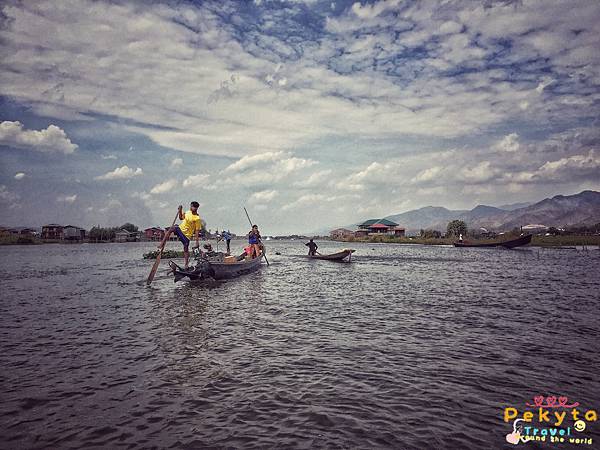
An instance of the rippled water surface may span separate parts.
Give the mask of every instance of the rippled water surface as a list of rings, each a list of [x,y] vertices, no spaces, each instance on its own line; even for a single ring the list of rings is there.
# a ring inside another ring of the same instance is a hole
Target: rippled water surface
[[[165,277],[166,261],[160,266],[159,279],[149,288],[138,282],[146,278],[152,263],[140,258],[153,244],[4,246],[0,272],[1,448],[222,448],[510,448],[504,437],[513,427],[501,421],[504,407],[522,408],[536,395],[565,395],[588,409],[600,410],[600,317],[599,308],[600,250],[458,249],[448,247],[353,244],[357,251],[350,265],[304,259],[305,245],[298,241],[270,242],[269,267],[235,280],[210,284],[175,283]],[[585,435],[600,443],[600,424],[589,423]],[[322,242],[320,252],[334,251],[345,244]],[[554,448],[549,444],[528,444],[532,448]]]

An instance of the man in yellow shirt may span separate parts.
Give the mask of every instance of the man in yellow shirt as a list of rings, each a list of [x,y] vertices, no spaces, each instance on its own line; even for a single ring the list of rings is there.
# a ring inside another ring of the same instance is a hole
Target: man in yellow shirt
[[[189,244],[192,237],[196,242],[196,247],[199,247],[199,234],[201,227],[201,220],[198,214],[199,202],[193,201],[190,205],[190,210],[185,213],[184,216],[182,205],[179,205],[178,209],[179,213],[179,218],[182,222],[174,229],[175,234],[178,236],[184,247],[184,265],[185,269],[188,269],[189,255]]]

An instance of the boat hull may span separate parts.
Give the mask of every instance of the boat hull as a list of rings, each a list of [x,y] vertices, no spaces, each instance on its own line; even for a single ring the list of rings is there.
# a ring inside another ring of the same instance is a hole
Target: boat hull
[[[324,260],[337,261],[342,261],[347,258],[350,260],[352,254],[356,251],[352,249],[345,249],[343,251],[328,255],[308,255],[307,257],[310,259]]]
[[[525,235],[518,238],[502,242],[484,243],[453,242],[454,247],[480,247],[484,248],[495,247],[514,248],[530,244],[532,239],[532,235]]]
[[[235,278],[258,270],[261,266],[263,254],[260,257],[245,261],[231,263],[204,261],[199,262],[197,266],[192,270],[187,271],[180,267],[172,261],[168,261],[174,275],[174,281],[176,282],[187,277],[191,280],[196,280],[209,279],[222,280]]]

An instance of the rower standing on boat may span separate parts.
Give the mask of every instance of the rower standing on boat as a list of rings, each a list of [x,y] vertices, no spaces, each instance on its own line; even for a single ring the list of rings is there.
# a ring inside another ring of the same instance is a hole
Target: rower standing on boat
[[[308,255],[311,256],[315,256],[317,252],[318,246],[317,244],[313,242],[313,239],[310,239],[308,243],[304,244],[309,247]]]
[[[261,236],[257,225],[252,225],[252,229],[248,234],[248,241],[252,248],[252,257],[254,258],[259,256],[260,252]]]
[[[174,226],[173,231],[178,236],[184,247],[184,269],[187,270],[189,261],[189,244],[191,239],[195,239],[196,243],[195,248],[199,248],[199,234],[201,227],[201,220],[198,214],[199,202],[193,201],[190,205],[190,209],[184,215],[182,205],[179,205],[178,210],[179,218],[182,222],[178,226]]]
[[[226,244],[227,252],[228,256],[230,253],[230,247],[231,235],[229,231],[228,230],[226,231],[224,230],[221,235],[222,239],[225,240]]]

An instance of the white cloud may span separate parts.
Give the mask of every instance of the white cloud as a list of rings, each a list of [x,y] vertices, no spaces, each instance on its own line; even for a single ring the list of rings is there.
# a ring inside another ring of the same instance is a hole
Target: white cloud
[[[135,169],[130,168],[126,165],[116,168],[112,171],[100,176],[95,177],[96,180],[107,180],[128,179],[132,178],[136,176],[139,176],[143,174],[143,170],[140,168]]]
[[[503,138],[502,140],[495,145],[496,149],[502,152],[516,152],[520,149],[519,138],[518,133],[511,133]]]
[[[273,200],[278,194],[278,192],[274,190],[266,190],[262,191],[256,192],[250,196],[249,201],[252,204],[267,203]]]
[[[183,187],[187,187],[206,188],[208,182],[210,178],[210,174],[200,174],[196,175],[192,175],[187,177],[183,182]]]
[[[106,155],[101,155],[101,158],[104,160],[112,160],[117,159],[117,156],[113,154],[110,154]]]
[[[173,159],[170,164],[170,168],[178,168],[182,166],[183,164],[183,159],[178,157],[177,157]]]
[[[424,182],[428,182],[435,179],[442,172],[443,168],[439,166],[435,166],[426,169],[422,171],[416,176],[411,181],[415,183]]]
[[[267,152],[254,155],[250,155],[244,156],[235,162],[226,167],[223,172],[226,173],[237,172],[241,172],[250,168],[254,167],[279,160],[284,157],[284,152],[281,151],[277,152]]]
[[[496,171],[491,167],[491,163],[488,161],[483,161],[472,167],[466,167],[460,171],[459,176],[466,181],[472,183],[480,183],[485,182],[490,180],[496,176]]]
[[[47,129],[39,130],[25,130],[22,123],[15,121],[3,121],[0,125],[0,145],[4,145],[12,147],[22,148],[51,153],[51,152],[71,154],[79,147],[72,143],[63,130],[54,125],[49,125]]]
[[[19,172],[15,174],[14,177],[16,180],[20,180],[24,178],[26,175],[26,174],[22,172]]]
[[[141,191],[143,192],[133,192],[131,195],[132,198],[138,198],[144,200],[149,200],[151,199],[151,195],[148,193]]]
[[[222,171],[223,175],[230,175],[224,181],[225,184],[232,185],[242,185],[247,186],[268,185],[279,182],[287,178],[293,174],[298,174],[302,170],[317,164],[314,160],[303,158],[299,158],[290,153],[281,152],[267,152],[243,157],[231,164]]]
[[[311,173],[308,177],[304,177],[300,180],[293,183],[293,185],[297,187],[308,188],[313,188],[323,184],[330,180],[333,172],[331,169],[326,169]]]
[[[155,185],[150,191],[151,194],[163,194],[172,191],[176,188],[178,184],[177,180],[171,179],[173,180],[168,180],[162,183]]]
[[[67,203],[71,204],[75,202],[77,198],[77,194],[74,194],[70,195],[61,195],[57,197],[57,200],[58,202]]]
[[[5,202],[12,203],[16,202],[20,199],[19,195],[8,190],[6,186],[4,185],[0,185],[0,200]]]

